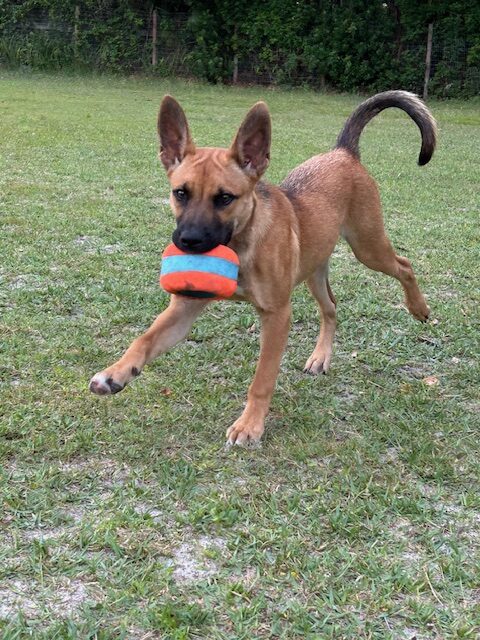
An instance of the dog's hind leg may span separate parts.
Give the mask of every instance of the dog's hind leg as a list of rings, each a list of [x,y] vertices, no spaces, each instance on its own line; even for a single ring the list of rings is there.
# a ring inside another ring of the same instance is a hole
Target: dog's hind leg
[[[332,354],[333,343],[336,326],[336,302],[330,287],[328,280],[328,261],[319,267],[307,280],[308,285],[319,306],[321,317],[321,327],[319,336],[314,350],[305,365],[304,372],[314,375],[327,372],[329,367]]]
[[[399,280],[404,290],[406,306],[411,314],[420,321],[427,321],[430,311],[420,290],[413,270],[409,260],[396,254],[385,232],[378,195],[375,199],[369,198],[362,199],[362,204],[358,205],[352,215],[347,218],[343,231],[343,235],[351,247],[357,259],[371,269],[382,272]]]

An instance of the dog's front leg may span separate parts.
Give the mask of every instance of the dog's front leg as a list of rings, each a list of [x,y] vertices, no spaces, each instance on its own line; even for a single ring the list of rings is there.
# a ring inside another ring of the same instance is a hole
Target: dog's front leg
[[[247,403],[243,413],[227,431],[227,438],[228,444],[244,445],[248,442],[259,441],[264,431],[264,424],[270,405],[271,398],[274,390],[282,356],[286,345],[290,326],[291,312],[291,307],[289,303],[281,308],[274,311],[260,311],[262,325],[261,332],[261,345],[260,356],[254,378],[248,392]]]
[[[194,321],[206,306],[208,301],[172,295],[168,308],[158,316],[146,333],[135,339],[122,357],[110,367],[96,374],[92,379],[89,387],[92,392],[101,395],[116,393],[120,391],[135,377],[139,375],[144,365],[171,348],[187,336]]]

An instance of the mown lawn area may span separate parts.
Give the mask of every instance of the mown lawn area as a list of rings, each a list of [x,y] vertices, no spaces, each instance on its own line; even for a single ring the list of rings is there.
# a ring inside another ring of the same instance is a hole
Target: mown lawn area
[[[407,115],[393,109],[375,119],[362,136],[362,159],[380,185],[388,232],[398,252],[411,259],[433,315],[423,326],[405,312],[400,284],[357,263],[346,244],[340,243],[331,262],[331,283],[338,302],[339,324],[332,367],[327,376],[307,377],[301,371],[318,335],[318,312],[304,285],[295,292],[292,330],[262,448],[224,450],[224,432],[241,411],[258,353],[258,325],[253,309],[244,304],[215,303],[197,323],[188,341],[151,365],[123,393],[102,399],[87,392],[89,378],[113,361],[168,303],[157,283],[160,255],[173,230],[166,179],[157,158],[156,115],[161,97],[168,91],[182,101],[198,145],[229,145],[246,110],[258,99],[266,99],[272,112],[274,141],[267,179],[277,183],[299,162],[332,146],[343,123],[361,97],[259,88],[225,88],[180,82],[125,78],[66,77],[0,71],[0,495],[0,634],[3,639],[188,639],[412,639],[478,638],[480,633],[479,160],[480,102],[430,102],[439,124],[440,146],[430,165],[418,168],[419,132]]]

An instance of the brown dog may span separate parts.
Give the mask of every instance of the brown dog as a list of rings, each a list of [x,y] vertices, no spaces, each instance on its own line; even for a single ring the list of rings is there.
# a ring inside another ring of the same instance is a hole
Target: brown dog
[[[292,289],[305,279],[320,308],[322,323],[317,343],[305,366],[305,372],[315,374],[327,371],[330,364],[336,321],[335,299],[328,283],[328,260],[341,234],[348,241],[357,259],[373,270],[381,271],[399,280],[404,290],[408,310],[417,320],[425,321],[430,313],[409,261],[396,255],[385,234],[377,185],[359,161],[359,137],[366,124],[384,108],[397,107],[407,112],[421,130],[422,142],[419,165],[426,164],[432,156],[436,141],[435,121],[423,103],[415,95],[402,91],[389,91],[375,96],[361,104],[348,119],[333,151],[312,158],[293,170],[279,187],[259,181],[269,163],[271,128],[269,112],[265,103],[259,102],[248,112],[230,148],[197,148],[192,140],[185,115],[179,104],[169,95],[163,99],[157,120],[161,147],[160,156],[172,187],[170,202],[178,223],[172,239],[181,250],[196,253],[205,252],[220,244],[228,244],[240,257],[239,285],[234,299],[250,301],[261,316],[261,353],[244,412],[226,432],[229,444],[243,444],[261,439],[290,325]],[[100,395],[119,392],[153,359],[186,337],[195,320],[209,301],[173,295],[167,309],[159,315],[147,332],[135,340],[119,361],[93,377],[89,390]]]

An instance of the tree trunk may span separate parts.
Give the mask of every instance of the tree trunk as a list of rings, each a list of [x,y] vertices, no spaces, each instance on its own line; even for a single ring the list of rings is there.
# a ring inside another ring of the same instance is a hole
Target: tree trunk
[[[155,8],[152,13],[152,65],[154,68],[157,64],[157,11]]]
[[[79,30],[80,10],[80,6],[75,4],[74,21],[73,40],[74,56],[76,60],[78,57],[78,44]]]
[[[428,97],[428,84],[430,79],[431,65],[432,42],[433,34],[433,23],[430,23],[428,27],[427,44],[426,58],[425,71],[424,85],[423,92],[423,100],[426,100]]]
[[[238,80],[238,54],[235,54],[233,58],[233,73],[232,80],[233,84],[237,84]]]

